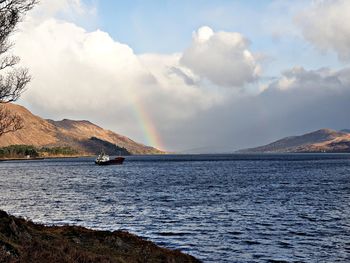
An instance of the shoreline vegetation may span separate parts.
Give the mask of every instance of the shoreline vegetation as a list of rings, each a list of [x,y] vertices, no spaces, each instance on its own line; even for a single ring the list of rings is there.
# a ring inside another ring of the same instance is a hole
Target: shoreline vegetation
[[[70,159],[86,157],[93,157],[93,155],[78,155],[76,156],[55,156],[45,157],[41,157],[17,158],[0,158],[0,162],[11,161],[32,161],[41,160],[58,159]]]
[[[100,263],[115,262],[148,262],[195,263],[200,261],[192,256],[183,253],[178,250],[172,250],[160,247],[150,241],[145,240],[135,235],[122,231],[101,231],[93,230],[78,226],[45,226],[40,224],[36,224],[31,221],[9,215],[0,209],[0,262],[7,263],[45,262],[79,263],[102,262]]]
[[[28,160],[35,159],[52,158],[63,157],[79,157],[85,154],[80,153],[74,149],[70,147],[66,146],[60,147],[37,147],[30,145],[10,145],[12,146],[0,147],[0,159],[7,160],[23,160],[30,159]]]
[[[98,154],[85,153],[74,149],[68,146],[56,147],[37,147],[30,145],[11,145],[4,147],[0,147],[0,161],[19,161],[32,160],[55,159],[74,158],[89,157],[93,157]],[[130,155],[130,153],[126,153],[119,151],[124,155]],[[115,155],[119,154],[116,151]]]
[[[28,161],[48,159],[59,159],[72,158],[93,157],[97,156],[100,152],[98,153],[84,152],[77,150],[72,147],[68,146],[37,147],[32,145],[11,145],[4,147],[0,147],[0,161]],[[124,148],[120,151],[115,150],[113,151],[107,149],[101,148],[101,150],[105,151],[108,155],[113,156],[121,155],[126,156],[135,155],[130,153]],[[153,154],[146,153],[142,155],[155,155]]]

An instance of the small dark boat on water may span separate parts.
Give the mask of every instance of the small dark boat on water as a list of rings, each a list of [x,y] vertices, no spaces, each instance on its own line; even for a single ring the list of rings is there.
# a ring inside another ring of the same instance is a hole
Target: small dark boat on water
[[[102,153],[96,158],[95,163],[95,164],[100,165],[120,165],[124,162],[125,158],[120,156],[117,157],[113,159],[109,159],[111,158],[107,155],[108,154]]]

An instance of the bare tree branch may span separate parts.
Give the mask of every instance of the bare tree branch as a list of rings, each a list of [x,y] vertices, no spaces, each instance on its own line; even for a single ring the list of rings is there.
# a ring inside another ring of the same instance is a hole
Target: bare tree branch
[[[0,106],[0,136],[1,136],[7,133],[14,132],[23,128],[23,119],[19,115],[11,113],[10,111],[3,106]]]
[[[10,56],[5,56],[5,57],[0,59],[0,71],[9,67],[13,67],[19,63],[20,59],[18,56],[14,56],[12,55]]]
[[[24,90],[26,86],[30,81],[31,80],[31,76],[29,74],[27,69],[14,69],[14,70],[8,73],[6,77],[0,76],[0,103],[5,103],[12,102],[16,101]]]
[[[0,44],[5,44],[9,36],[14,30],[18,23],[26,12],[33,8],[38,1],[36,0],[0,0]]]
[[[15,29],[17,25],[21,20],[27,11],[33,8],[38,1],[36,0],[0,0],[0,136],[4,134],[18,130],[23,128],[23,119],[19,116],[12,113],[3,106],[1,104],[12,102],[17,100],[25,89],[26,85],[30,82],[31,78],[27,69],[16,68],[16,66],[19,62],[19,57],[11,55],[6,55],[6,54],[12,46],[8,39]]]

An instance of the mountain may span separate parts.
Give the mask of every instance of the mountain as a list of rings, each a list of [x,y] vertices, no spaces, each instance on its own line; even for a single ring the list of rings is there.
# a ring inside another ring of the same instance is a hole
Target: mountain
[[[57,147],[68,146],[78,151],[82,154],[98,154],[102,149],[111,154],[118,154],[119,150],[124,153],[128,152],[132,154],[157,154],[164,153],[155,148],[138,143],[126,137],[100,127],[86,120],[78,121],[66,119],[60,121],[46,120],[33,114],[28,110],[22,106],[14,104],[6,104],[5,107],[12,112],[17,114],[23,118],[24,122],[24,128],[15,132],[6,134],[0,137],[0,147],[12,145],[32,145],[38,147]]]
[[[322,129],[313,132],[298,136],[287,137],[269,144],[259,147],[240,150],[237,152],[242,153],[282,153],[305,152],[350,152],[350,133],[345,130],[339,131],[328,129]]]

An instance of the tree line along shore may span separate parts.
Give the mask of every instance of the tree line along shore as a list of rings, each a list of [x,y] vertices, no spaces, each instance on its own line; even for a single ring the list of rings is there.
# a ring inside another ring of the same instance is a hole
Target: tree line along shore
[[[72,157],[81,156],[82,154],[76,150],[68,146],[56,147],[37,147],[30,145],[10,145],[12,146],[0,147],[0,160],[25,159],[49,158],[52,157]]]

